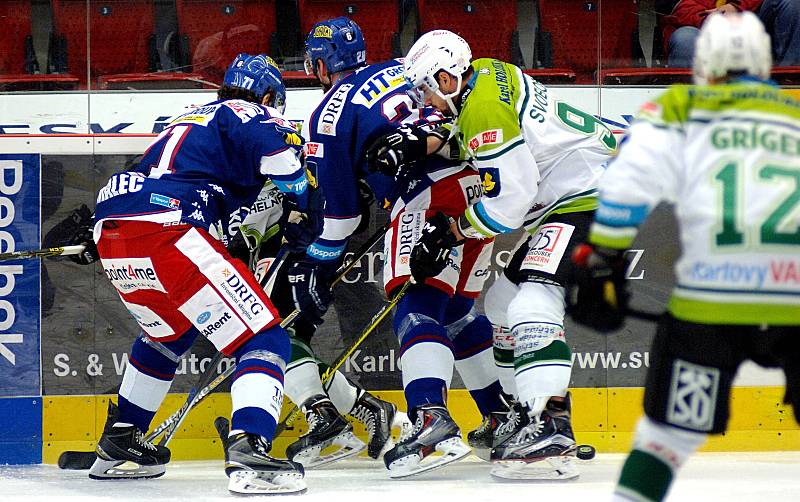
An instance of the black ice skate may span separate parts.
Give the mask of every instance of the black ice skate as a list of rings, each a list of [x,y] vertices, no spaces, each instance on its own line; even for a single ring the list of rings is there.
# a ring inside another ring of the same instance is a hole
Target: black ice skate
[[[410,414],[414,419],[414,428],[405,436],[400,438],[399,444],[384,454],[384,461],[388,469],[390,478],[403,478],[441,467],[464,457],[470,452],[470,448],[462,442],[460,430],[444,406],[433,404],[426,404],[413,409]],[[436,452],[441,452],[440,456],[431,456]]]
[[[239,433],[225,440],[225,472],[229,478],[228,488],[230,492],[237,494],[250,494],[259,495],[304,493],[306,489],[306,484],[304,480],[304,471],[302,465],[288,460],[277,459],[268,455],[272,445],[259,435],[249,433]]]
[[[368,435],[368,455],[374,459],[378,459],[383,454],[394,446],[394,442],[392,438],[392,429],[396,427],[401,428],[401,433],[411,429],[411,424],[405,413],[398,411],[395,405],[378,398],[366,391],[362,390],[349,415],[365,425]]]
[[[506,422],[514,419],[516,413],[519,413],[521,408],[519,403],[510,395],[505,394],[501,397],[506,409],[492,412],[488,415],[484,416],[482,421],[478,428],[468,433],[467,438],[468,443],[477,457],[485,461],[490,462],[491,450],[497,442],[495,439],[496,431]]]
[[[568,402],[558,402],[551,400],[539,415],[532,415],[527,406],[522,406],[520,412],[509,416],[509,420],[495,431],[495,444],[491,452],[491,460],[493,464],[492,476],[505,479],[526,479],[537,480],[572,479],[577,477],[579,473],[573,462],[576,450],[576,445],[570,421]]]
[[[165,471],[165,465],[170,459],[170,452],[168,448],[154,444],[145,440],[140,430],[134,425],[119,425],[119,410],[113,402],[109,401],[107,421],[102,435],[98,442],[96,449],[97,458],[91,468],[89,477],[93,479],[130,479],[153,478],[163,475]]]
[[[325,395],[316,395],[306,400],[301,407],[308,423],[309,431],[295,442],[288,446],[286,452],[289,459],[299,463],[308,469],[314,468],[358,454],[366,448],[366,444],[353,434],[353,427],[344,417],[340,415],[330,400]],[[323,455],[323,451],[333,446],[339,448]]]

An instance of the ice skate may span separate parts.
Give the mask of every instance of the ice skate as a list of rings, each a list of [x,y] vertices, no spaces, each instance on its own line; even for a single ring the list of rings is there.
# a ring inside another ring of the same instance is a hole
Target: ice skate
[[[330,400],[325,395],[316,395],[308,399],[302,406],[309,428],[308,432],[287,448],[286,452],[289,459],[299,463],[308,469],[314,468],[358,454],[366,448],[366,444],[354,435],[352,426],[345,418],[340,415]],[[330,447],[338,447],[338,449],[325,453]]]
[[[396,427],[401,428],[401,433],[410,430],[412,426],[406,414],[397,410],[394,404],[384,401],[366,391],[362,391],[350,413],[355,419],[364,424],[368,434],[368,453],[371,458],[377,459],[395,445],[392,436],[392,429]]]
[[[385,453],[384,460],[388,470],[390,478],[402,478],[414,475],[447,465],[464,457],[470,452],[470,448],[462,442],[460,430],[443,405],[427,404],[416,408],[410,413],[414,417],[414,427],[408,434],[402,437],[397,445]],[[434,452],[440,452],[442,455],[432,456]]]
[[[509,414],[510,419],[495,431],[495,444],[491,452],[491,460],[493,464],[491,475],[498,478],[517,480],[561,480],[574,479],[580,475],[574,464],[576,445],[570,421],[568,402],[560,403],[551,400],[540,414],[531,414],[527,406],[522,406],[520,412]]]
[[[132,479],[153,478],[161,476],[165,473],[165,465],[170,459],[170,450],[163,446],[155,445],[145,440],[140,430],[135,425],[119,423],[119,409],[114,403],[109,401],[107,421],[102,435],[96,447],[97,458],[92,466],[89,474],[90,478],[99,480],[110,479]]]
[[[490,461],[491,451],[496,442],[494,438],[497,430],[506,422],[514,419],[514,414],[519,412],[520,406],[518,402],[514,400],[513,396],[503,394],[503,403],[507,409],[491,412],[489,415],[485,415],[480,425],[474,430],[468,433],[467,440],[475,455],[482,460],[486,461]]]
[[[292,461],[274,458],[268,455],[272,445],[259,435],[248,433],[239,433],[225,440],[225,472],[229,478],[228,488],[231,493],[252,495],[291,494],[305,493],[306,489],[303,466]]]

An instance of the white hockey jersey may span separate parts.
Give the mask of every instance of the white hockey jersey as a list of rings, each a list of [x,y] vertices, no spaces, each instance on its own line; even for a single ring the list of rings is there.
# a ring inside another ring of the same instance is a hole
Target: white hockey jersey
[[[600,181],[600,203],[590,237],[591,243],[617,249],[628,249],[648,212],[661,200],[674,202],[683,252],[675,266],[677,281],[668,309],[677,319],[710,324],[800,325],[800,102],[773,86],[749,79],[718,86],[674,86],[654,101],[644,104],[617,156]]]
[[[480,171],[485,193],[480,202],[471,207],[464,213],[474,230],[486,237],[514,230],[522,226],[532,232],[549,214],[593,210],[596,206],[596,186],[605,164],[616,147],[616,140],[610,130],[595,117],[560,100],[547,88],[526,75],[516,66],[493,59],[478,59],[472,63],[474,74],[468,83],[462,108],[457,121],[458,135],[462,150]]]

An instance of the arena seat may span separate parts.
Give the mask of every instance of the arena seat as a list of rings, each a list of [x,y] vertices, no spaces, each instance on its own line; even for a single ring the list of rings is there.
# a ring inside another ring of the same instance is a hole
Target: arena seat
[[[569,68],[577,72],[577,83],[597,83],[599,68],[634,67],[634,50],[638,48],[637,15],[638,4],[636,0],[612,0],[592,1],[558,0],[538,0],[539,16],[539,31],[537,35],[537,58],[544,67]]]
[[[367,59],[369,63],[379,62],[395,57],[401,57],[399,43],[400,19],[399,0],[298,0],[301,35],[303,39],[317,22],[340,16],[346,16],[354,20],[359,26],[364,34],[367,50]]]
[[[74,77],[39,74],[40,68],[34,52],[31,31],[31,0],[7,0],[0,3],[0,29],[4,35],[0,39],[0,91],[66,90],[76,88],[78,82]]]
[[[179,30],[184,50],[190,59],[193,72],[201,74],[207,81],[220,84],[227,67],[237,54],[243,52],[251,54],[270,53],[273,35],[276,31],[276,4],[274,0],[177,0],[176,4]]]
[[[96,86],[96,77],[117,74],[143,74],[155,69],[155,48],[153,44],[154,20],[154,0],[131,1],[127,0],[99,0],[91,2],[88,10],[89,22],[89,32],[87,44],[87,2],[83,0],[52,0],[53,34],[51,41],[51,49],[55,72],[73,74],[84,85]],[[87,61],[87,47],[90,51],[91,61]]]
[[[474,58],[490,57],[521,65],[517,27],[517,0],[417,0],[419,29],[421,34],[435,29],[446,29],[461,35],[470,45]]]

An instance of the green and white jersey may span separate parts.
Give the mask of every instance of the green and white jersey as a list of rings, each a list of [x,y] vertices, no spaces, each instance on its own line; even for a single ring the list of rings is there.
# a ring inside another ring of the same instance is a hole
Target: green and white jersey
[[[610,155],[617,145],[612,132],[593,116],[559,100],[552,91],[523,73],[517,66],[492,59],[477,59],[472,64],[474,73],[469,82],[457,123],[458,137],[462,152],[479,169],[484,187],[484,194],[481,200],[466,211],[465,215],[475,230],[486,237],[512,231],[523,226],[531,232],[551,213],[591,210],[596,207],[596,185]]]
[[[639,225],[660,199],[673,202],[679,225],[683,254],[675,266],[678,283],[672,294],[668,310],[678,319],[707,324],[800,325],[800,102],[776,88],[759,81],[743,80],[716,86],[675,86],[642,108],[615,160],[611,164],[600,183],[600,203],[589,239],[592,243],[621,250],[630,247]]]

